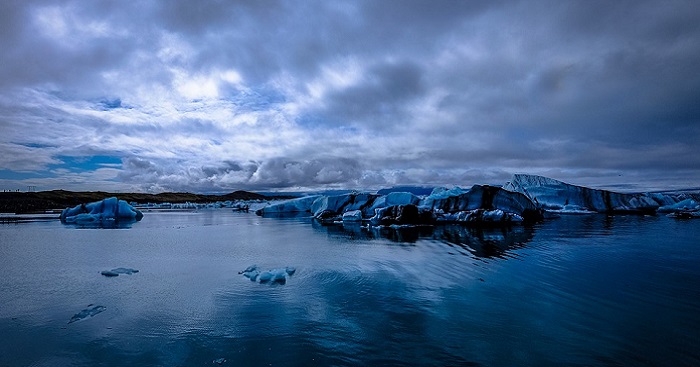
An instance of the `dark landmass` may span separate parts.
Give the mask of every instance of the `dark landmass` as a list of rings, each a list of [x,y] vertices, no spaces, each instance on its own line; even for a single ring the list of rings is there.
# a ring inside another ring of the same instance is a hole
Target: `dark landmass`
[[[143,204],[148,203],[182,203],[186,202],[199,203],[207,203],[221,201],[250,200],[269,200],[290,198],[286,196],[269,196],[243,191],[237,191],[222,195],[208,195],[188,193],[164,193],[156,194],[134,193],[85,192],[76,192],[60,190],[37,192],[0,192],[0,213],[33,213],[76,206],[82,203],[87,203],[102,200],[106,198],[115,196],[122,200]]]

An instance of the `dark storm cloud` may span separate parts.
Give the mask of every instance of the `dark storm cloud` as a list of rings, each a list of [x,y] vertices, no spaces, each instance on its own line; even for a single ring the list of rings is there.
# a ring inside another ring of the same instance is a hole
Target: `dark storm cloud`
[[[700,160],[695,150],[700,137],[700,46],[700,7],[694,1],[438,1],[180,1],[45,1],[0,1],[0,170],[33,171],[44,170],[63,156],[121,156],[122,166],[100,171],[101,184],[152,190],[210,190],[334,186],[370,187],[403,183],[462,184],[466,181],[495,183],[516,171],[548,174],[582,183],[620,184],[619,180],[632,178],[642,187],[663,183],[682,185],[700,181]],[[42,182],[55,186],[62,178]]]
[[[363,124],[368,124],[377,129],[382,129],[388,125],[397,125],[405,122],[406,105],[422,95],[425,91],[422,79],[423,72],[420,67],[411,63],[405,62],[374,65],[361,77],[362,81],[356,85],[331,93],[326,99],[326,108],[318,112],[327,123],[337,122],[344,125]]]
[[[351,159],[322,158],[309,160],[296,160],[280,157],[271,158],[263,162],[245,162],[225,161],[218,165],[195,167],[183,162],[173,163],[166,161],[158,161],[135,157],[130,157],[123,160],[123,170],[120,174],[120,179],[142,190],[151,191],[155,190],[184,191],[200,190],[225,192],[233,185],[240,188],[263,190],[285,188],[308,188],[320,185],[336,186],[350,183],[356,184],[361,177],[362,171],[359,163]]]

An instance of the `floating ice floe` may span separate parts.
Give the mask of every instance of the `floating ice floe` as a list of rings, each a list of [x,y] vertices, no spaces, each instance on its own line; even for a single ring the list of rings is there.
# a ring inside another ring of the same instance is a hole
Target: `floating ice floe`
[[[142,212],[136,209],[124,200],[119,200],[115,197],[111,197],[100,201],[78,205],[72,208],[67,208],[62,211],[60,217],[61,222],[67,224],[90,225],[109,224],[120,221],[140,221],[143,217]]]
[[[119,274],[124,274],[131,275],[140,271],[138,270],[129,268],[125,268],[119,267],[121,268],[117,268],[109,270],[105,270],[100,273],[103,275],[109,277],[115,277],[121,275]]]
[[[257,265],[253,265],[238,273],[248,278],[252,281],[256,281],[260,283],[281,284],[285,284],[288,277],[292,276],[296,271],[296,267],[290,267],[271,269],[273,270],[261,271]]]
[[[69,320],[68,324],[75,322],[80,321],[87,318],[92,317],[106,310],[106,307],[98,305],[93,306],[92,304],[87,306],[89,307],[82,310],[76,314]]]

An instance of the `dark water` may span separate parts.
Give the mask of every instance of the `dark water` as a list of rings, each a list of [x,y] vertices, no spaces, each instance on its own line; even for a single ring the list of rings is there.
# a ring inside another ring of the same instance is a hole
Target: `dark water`
[[[606,216],[597,215],[561,217],[531,228],[471,230],[456,226],[429,228],[367,231],[359,227],[330,227],[313,224],[309,218],[265,218],[222,210],[193,213],[147,213],[143,221],[127,229],[81,229],[63,226],[56,221],[0,225],[0,366],[212,366],[215,359],[225,358],[224,366],[349,366],[361,365],[470,366],[699,366],[700,358],[700,221],[681,221],[664,217]],[[252,264],[269,269],[293,265],[298,270],[284,285],[254,283],[237,273]],[[119,267],[138,269],[136,274],[105,277],[99,272]],[[76,313],[99,306],[98,313],[69,324]]]

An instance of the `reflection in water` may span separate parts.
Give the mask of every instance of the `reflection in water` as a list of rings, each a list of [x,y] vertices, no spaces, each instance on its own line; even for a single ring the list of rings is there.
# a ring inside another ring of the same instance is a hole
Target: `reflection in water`
[[[139,221],[132,219],[123,219],[121,220],[108,220],[91,222],[79,223],[62,223],[66,226],[81,229],[127,229],[132,228],[133,225]]]
[[[457,225],[405,228],[320,225],[308,217],[271,220],[228,210],[203,210],[195,212],[148,213],[145,220],[126,231],[75,230],[56,221],[0,226],[0,366],[113,365],[144,366],[209,366],[222,357],[225,365],[346,366],[367,365],[466,366],[698,366],[700,337],[700,255],[696,245],[700,232],[699,223],[659,217],[615,216],[563,216],[531,227],[473,228]],[[269,269],[288,264],[298,269],[285,285],[260,286],[237,273],[253,263]],[[99,271],[125,265],[139,269],[139,276],[104,277]],[[68,324],[72,316],[82,321]],[[517,256],[517,261],[500,261]]]
[[[422,239],[439,241],[455,249],[457,253],[464,255],[485,258],[505,258],[510,250],[522,247],[533,238],[535,229],[526,226],[496,227],[488,227],[484,228],[459,225],[420,226],[400,227],[383,226],[373,227],[363,226],[357,223],[332,225],[325,225],[312,220],[312,227],[316,230],[328,233],[330,236],[354,240],[370,240],[383,238],[393,242],[406,243],[414,243]]]
[[[455,225],[451,225],[438,228],[436,238],[444,241],[447,245],[455,247],[457,251],[465,255],[470,255],[482,258],[503,258],[507,257],[507,252],[515,249],[524,247],[527,242],[531,241],[534,236],[534,229],[531,227],[519,226],[499,228],[474,228]]]

